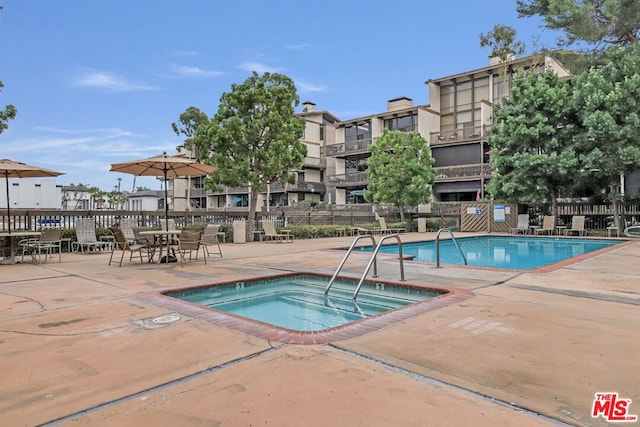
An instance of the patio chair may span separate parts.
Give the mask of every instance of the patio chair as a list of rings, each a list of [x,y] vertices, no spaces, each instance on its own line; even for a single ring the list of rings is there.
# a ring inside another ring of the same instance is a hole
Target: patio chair
[[[546,234],[553,235],[553,234],[555,230],[555,216],[550,216],[548,215],[543,217],[543,222],[542,227],[535,230],[536,234]]]
[[[97,251],[110,249],[112,245],[110,241],[99,240],[96,235],[96,226],[95,219],[91,218],[80,218],[75,221],[76,235],[77,241],[72,242],[72,250],[75,252],[79,251],[83,252],[88,251]]]
[[[131,243],[135,243],[136,237],[134,234],[133,228],[138,226],[138,221],[134,218],[123,218],[119,221],[120,225],[120,228],[125,236],[125,238]]]
[[[391,228],[393,229],[388,228],[387,224],[386,223],[386,219],[383,217],[379,217],[379,223],[380,227],[375,230],[379,233],[385,234],[390,233],[403,233],[405,232],[405,228]]]
[[[61,263],[62,241],[63,228],[44,228],[38,239],[30,239],[22,242],[22,261],[24,261],[24,255],[30,255],[35,263],[42,263],[42,258],[43,254],[45,261],[57,252],[59,260]]]
[[[199,249],[202,248],[204,263],[207,264],[205,249],[202,243],[202,237],[204,229],[201,227],[185,227],[180,231],[180,235],[177,239],[177,244],[173,247],[180,255],[181,266],[183,266],[187,251],[189,254],[189,261],[192,262],[192,254],[195,250],[195,258],[197,261]]]
[[[208,256],[212,253],[218,253],[222,259],[222,254],[218,235],[221,225],[219,224],[207,224],[203,232],[202,237],[202,243],[207,256]],[[217,247],[217,252],[211,251],[210,253],[209,247],[213,248]]]
[[[510,228],[510,230],[509,230],[511,234],[520,234],[518,233],[526,234],[528,233],[529,225],[529,215],[527,214],[519,214],[517,218],[517,224],[515,228]]]
[[[146,252],[150,263],[153,259],[156,251],[163,242],[157,242],[153,239],[150,239],[147,237],[139,235],[141,231],[145,231],[152,230],[152,227],[132,227],[132,232],[134,237],[132,241],[127,238],[125,233],[125,237],[130,244],[139,245],[142,247],[141,250]]]
[[[109,229],[114,237],[114,243],[111,248],[111,253],[108,265],[111,265],[114,254],[116,250],[121,250],[122,252],[119,264],[121,268],[125,252],[129,252],[130,255],[129,260],[131,262],[135,253],[139,255],[141,263],[144,262],[142,256],[144,252],[147,256],[147,262],[151,261],[148,250],[145,245],[137,244],[131,244],[126,238],[122,230],[118,227],[110,227]]]
[[[288,242],[293,243],[293,235],[290,234],[290,232],[278,233],[274,224],[272,220],[262,220],[262,226],[264,233],[262,237],[264,241],[269,241]]]
[[[587,230],[585,228],[585,216],[572,216],[572,223],[571,228],[565,229],[564,234],[567,235],[572,235],[575,233],[580,236],[584,236],[587,234]]]

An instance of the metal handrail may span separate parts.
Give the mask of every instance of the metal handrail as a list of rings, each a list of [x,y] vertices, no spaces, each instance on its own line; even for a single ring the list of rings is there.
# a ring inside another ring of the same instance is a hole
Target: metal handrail
[[[403,257],[402,246],[402,242],[399,234],[389,234],[381,238],[377,245],[361,278],[353,295],[352,299],[355,300],[366,277],[371,267],[372,263],[375,263],[376,256],[384,240],[388,238],[395,237],[398,241],[398,247],[399,253],[401,281],[405,281],[404,274]]]
[[[374,247],[376,243],[374,236],[370,234],[365,235],[361,235],[356,237],[339,265],[333,276],[330,280],[324,292],[325,295],[327,295],[332,285],[339,273],[342,269],[347,259],[352,252],[354,248],[356,243],[362,238],[370,238]],[[377,275],[377,262],[374,267],[374,277],[378,276]]]
[[[458,249],[463,259],[465,265],[467,265],[467,260],[457,241],[456,240],[454,235],[451,229],[446,228],[442,228],[438,230],[436,237],[436,267],[439,268],[440,266],[440,234],[443,230],[449,233],[453,242]]]

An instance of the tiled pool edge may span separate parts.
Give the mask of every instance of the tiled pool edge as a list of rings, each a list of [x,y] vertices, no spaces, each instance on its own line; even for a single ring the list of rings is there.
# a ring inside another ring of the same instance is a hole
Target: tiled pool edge
[[[380,329],[395,325],[400,322],[431,311],[466,300],[475,294],[471,291],[460,289],[451,289],[420,285],[415,283],[375,280],[382,283],[400,286],[412,286],[444,293],[438,296],[416,303],[340,326],[320,331],[297,331],[284,328],[209,308],[201,305],[163,295],[169,292],[174,292],[179,289],[172,289],[160,292],[142,293],[138,295],[141,300],[166,309],[231,330],[267,340],[288,344],[324,344],[358,337]],[[268,277],[276,277],[275,276],[252,277],[251,280],[257,280]],[[205,286],[213,286],[226,283],[234,283],[230,282],[213,283]],[[305,272],[296,272],[302,274],[323,275],[317,273]],[[196,287],[182,288],[180,290],[205,287],[201,285]]]
[[[441,268],[448,267],[466,269],[470,269],[482,271],[514,272],[531,273],[545,273],[555,271],[569,266],[598,256],[613,251],[638,242],[632,239],[616,238],[602,238],[606,240],[622,240],[617,244],[599,249],[563,260],[533,269],[511,269],[469,265],[451,264],[441,263]],[[426,262],[411,260],[404,257],[404,262],[414,263],[420,265],[435,266],[435,263]],[[399,260],[397,254],[390,254],[380,253],[377,255],[389,255],[383,258],[391,260]],[[338,249],[342,251],[347,249]]]

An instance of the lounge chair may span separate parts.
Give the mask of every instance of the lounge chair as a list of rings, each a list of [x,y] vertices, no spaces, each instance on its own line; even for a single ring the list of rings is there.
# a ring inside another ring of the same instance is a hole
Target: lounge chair
[[[114,241],[111,247],[111,253],[108,265],[111,265],[114,253],[117,249],[122,251],[121,258],[119,262],[119,266],[121,268],[125,252],[130,252],[129,262],[133,260],[133,256],[136,252],[139,255],[141,263],[144,262],[142,256],[144,252],[147,256],[147,262],[151,261],[148,250],[145,245],[139,244],[131,244],[126,238],[122,230],[118,227],[111,227],[110,230],[114,237]]]
[[[553,234],[555,230],[555,224],[556,220],[555,216],[544,216],[543,219],[543,223],[542,227],[535,230],[537,235],[538,234],[546,234],[553,235]]]
[[[587,234],[587,231],[584,226],[585,222],[585,216],[572,216],[572,223],[571,228],[565,229],[564,234],[567,235],[571,235],[575,233],[580,236],[583,236]]]
[[[386,233],[394,234],[392,233],[403,233],[405,232],[405,228],[388,228],[384,217],[379,217],[379,223],[380,227],[375,230],[379,233],[387,234]]]
[[[629,226],[624,229],[623,234],[627,237],[640,237],[640,226]]]
[[[510,228],[510,233],[513,234],[520,234],[518,233],[526,234],[528,233],[529,225],[529,215],[525,213],[526,214],[519,214],[517,218],[517,224],[515,228]]]
[[[222,259],[222,254],[218,236],[221,225],[219,224],[207,224],[202,235],[202,243],[207,256],[208,256],[212,253],[218,253]],[[217,248],[217,252],[210,251],[208,247]]]
[[[76,220],[75,225],[77,241],[72,243],[72,250],[75,252],[79,250],[83,252],[92,250],[96,251],[103,250],[107,250],[112,247],[111,242],[97,239],[95,219],[91,218],[80,218]]]
[[[262,236],[263,241],[293,242],[293,235],[290,234],[290,232],[278,233],[274,224],[272,220],[262,220],[262,226],[264,233]]]

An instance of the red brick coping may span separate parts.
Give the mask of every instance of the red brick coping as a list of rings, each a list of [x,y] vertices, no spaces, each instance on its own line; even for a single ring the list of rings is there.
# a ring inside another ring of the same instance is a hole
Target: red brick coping
[[[414,317],[467,299],[474,295],[471,291],[460,289],[448,289],[394,281],[384,281],[375,279],[375,282],[396,286],[418,288],[442,293],[441,295],[363,319],[357,320],[344,325],[317,331],[296,331],[240,316],[164,295],[166,293],[235,283],[239,280],[234,280],[187,288],[173,289],[166,291],[140,294],[141,298],[157,306],[234,331],[243,333],[267,340],[290,344],[322,344],[355,338],[377,330],[391,326]],[[322,273],[297,272],[276,275],[245,278],[246,281],[268,279],[303,274],[307,274],[315,276],[326,276]]]

